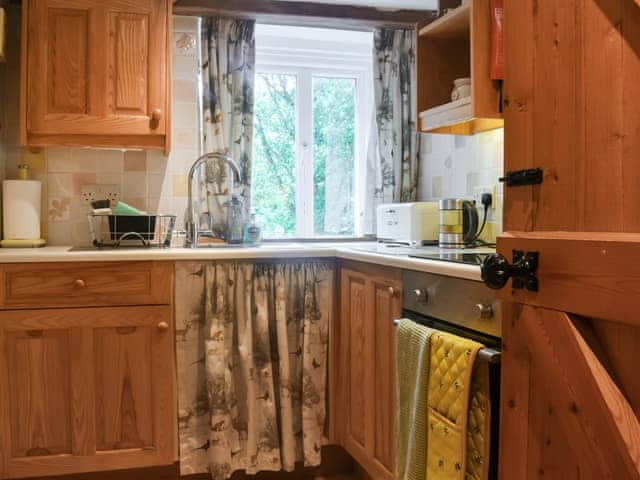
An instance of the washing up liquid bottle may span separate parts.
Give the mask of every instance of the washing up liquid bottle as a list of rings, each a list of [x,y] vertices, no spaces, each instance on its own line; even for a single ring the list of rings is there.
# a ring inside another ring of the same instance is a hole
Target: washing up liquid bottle
[[[226,241],[230,244],[241,244],[243,240],[244,214],[242,201],[239,199],[237,194],[232,194],[230,199],[227,203],[227,230]]]
[[[261,228],[256,219],[256,215],[253,211],[250,216],[250,221],[245,225],[244,230],[244,243],[250,245],[257,245],[261,242],[262,238],[262,233]]]

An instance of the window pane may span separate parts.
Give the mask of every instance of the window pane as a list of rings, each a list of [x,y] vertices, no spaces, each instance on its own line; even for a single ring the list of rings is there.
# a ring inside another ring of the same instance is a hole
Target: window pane
[[[313,84],[314,146],[314,218],[316,235],[351,235],[355,234],[354,203],[354,181],[356,81],[352,78],[340,78],[314,77]]]
[[[279,238],[296,235],[296,207],[295,202],[296,176],[296,75],[286,74],[258,73],[256,77],[255,90],[255,105],[254,154],[252,172],[252,181],[253,205],[257,216],[263,227],[264,237]]]

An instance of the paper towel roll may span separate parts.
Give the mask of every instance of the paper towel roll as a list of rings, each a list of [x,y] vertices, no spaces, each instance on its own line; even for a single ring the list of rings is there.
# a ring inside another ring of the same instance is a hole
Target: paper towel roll
[[[7,180],[3,182],[3,223],[4,231],[3,235],[4,239],[39,239],[41,235],[40,227],[41,205],[41,193],[42,187],[40,181],[28,180]]]

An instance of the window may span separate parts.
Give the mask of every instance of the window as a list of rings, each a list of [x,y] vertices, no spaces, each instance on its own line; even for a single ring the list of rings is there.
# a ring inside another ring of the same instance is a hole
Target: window
[[[372,101],[372,34],[309,28],[257,25],[256,34],[257,57],[256,64],[254,150],[252,181],[253,207],[264,228],[265,238],[304,238],[361,236],[360,218],[364,187],[361,173],[364,169],[369,122],[361,120],[370,118]]]

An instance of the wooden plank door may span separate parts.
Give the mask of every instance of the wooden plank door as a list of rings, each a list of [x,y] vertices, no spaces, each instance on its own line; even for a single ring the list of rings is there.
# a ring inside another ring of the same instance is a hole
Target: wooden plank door
[[[167,38],[169,9],[166,0],[30,0],[24,3],[24,24],[28,31],[25,40],[27,95],[27,134],[45,138],[56,135],[83,135],[162,136],[167,131],[168,81]]]
[[[170,307],[129,307],[125,308],[108,308],[7,311],[0,313],[0,449],[0,478],[39,477],[172,464],[174,460],[175,409],[174,402],[172,313]]]
[[[503,480],[543,478],[558,479],[640,479],[640,381],[635,368],[640,345],[640,209],[640,114],[640,9],[634,0],[505,0],[506,69],[505,90],[505,170],[542,167],[545,179],[540,186],[505,188],[505,233],[498,241],[498,252],[511,262],[514,250],[539,253],[539,292],[528,291],[510,283],[500,293],[504,302],[500,474]]]

